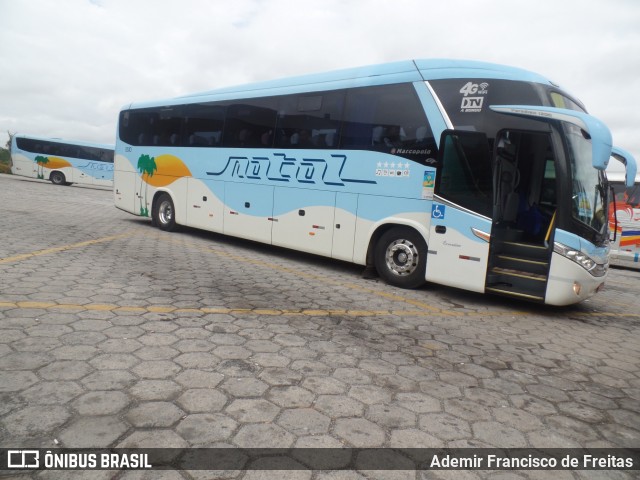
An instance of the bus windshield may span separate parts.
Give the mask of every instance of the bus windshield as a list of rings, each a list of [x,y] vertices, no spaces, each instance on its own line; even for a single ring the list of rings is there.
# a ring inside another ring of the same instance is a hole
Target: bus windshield
[[[607,225],[605,208],[606,202],[606,195],[605,178],[601,171],[594,169],[591,162],[592,150],[591,143],[587,133],[575,125],[564,123],[568,149],[569,162],[572,172],[572,214],[573,218],[592,228],[599,233],[603,233]]]

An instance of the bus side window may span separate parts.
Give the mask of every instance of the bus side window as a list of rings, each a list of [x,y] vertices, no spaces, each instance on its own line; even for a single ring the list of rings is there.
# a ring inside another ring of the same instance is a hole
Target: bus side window
[[[275,146],[279,148],[337,148],[337,138],[339,133],[344,101],[344,90],[332,91],[283,96],[278,99],[278,114],[275,138]]]
[[[182,114],[184,118],[184,136],[181,142],[183,145],[193,147],[212,147],[219,146],[225,121],[225,107],[221,105],[211,104],[192,104],[184,107]],[[179,139],[169,136],[169,143],[174,142]]]
[[[277,99],[273,97],[242,100],[230,105],[227,109],[226,119],[223,136],[223,146],[228,147],[257,148],[265,148],[270,147],[273,140],[271,133],[276,127],[277,109]]]
[[[341,147],[382,151],[423,163],[429,158],[435,156],[437,150],[435,140],[424,111],[413,85],[409,83],[396,84],[352,89],[348,91],[342,134]]]
[[[488,142],[485,134],[477,132],[455,131],[449,130],[442,133],[440,159],[441,169],[437,176],[435,189],[436,193],[458,205],[488,217],[492,216],[492,179],[491,156]]]

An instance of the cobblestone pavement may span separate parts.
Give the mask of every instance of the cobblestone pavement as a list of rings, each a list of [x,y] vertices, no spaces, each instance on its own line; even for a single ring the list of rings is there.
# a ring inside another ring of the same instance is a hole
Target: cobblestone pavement
[[[150,222],[114,209],[110,190],[67,187],[0,174],[0,447],[205,447],[227,445],[250,447],[640,447],[640,272],[612,269],[606,289],[588,302],[568,308],[548,308],[431,285],[415,291],[400,290],[361,276],[361,267],[194,230],[167,234],[151,227]],[[362,478],[477,479],[632,479],[635,472],[555,471],[422,471],[361,472],[351,471],[226,472],[234,478],[358,479]],[[143,473],[130,471],[49,472],[34,475],[38,479],[59,478],[216,478],[211,472],[156,471]]]

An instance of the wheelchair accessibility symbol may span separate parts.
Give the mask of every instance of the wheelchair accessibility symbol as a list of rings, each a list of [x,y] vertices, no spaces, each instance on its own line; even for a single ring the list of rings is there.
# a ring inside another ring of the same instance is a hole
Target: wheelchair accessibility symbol
[[[440,219],[440,220],[445,218],[445,206],[443,205],[435,204],[435,202],[432,206],[432,218],[435,219]]]

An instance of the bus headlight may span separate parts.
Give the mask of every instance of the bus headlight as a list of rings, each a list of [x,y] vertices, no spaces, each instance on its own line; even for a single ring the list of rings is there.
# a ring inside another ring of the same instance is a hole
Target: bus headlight
[[[556,242],[554,244],[554,252],[559,254],[573,261],[584,268],[586,270],[592,275],[596,277],[600,277],[605,275],[608,268],[608,264],[599,264],[585,253],[578,251],[560,243]]]

